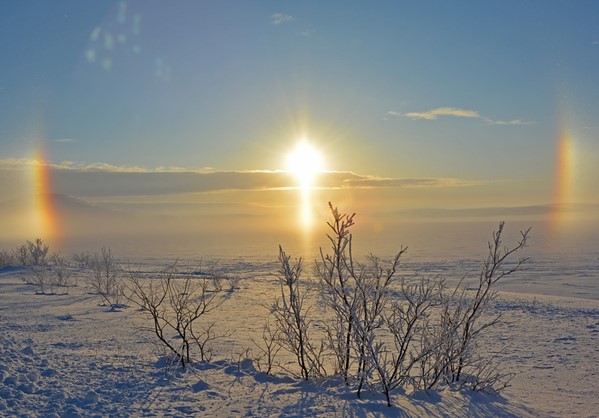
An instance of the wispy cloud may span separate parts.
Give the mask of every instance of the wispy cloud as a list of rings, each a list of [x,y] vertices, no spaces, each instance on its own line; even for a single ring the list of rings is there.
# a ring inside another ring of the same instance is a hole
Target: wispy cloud
[[[528,125],[533,123],[533,122],[521,120],[522,119],[515,119],[503,121],[504,120],[493,120],[488,118],[484,118],[484,120],[490,124],[497,125]]]
[[[295,19],[291,16],[284,13],[276,13],[271,16],[272,21],[271,19],[272,24],[278,25],[289,22],[294,20]]]
[[[306,36],[310,36],[316,32],[316,30],[312,27],[308,27],[299,33],[301,34],[299,35]]]
[[[430,121],[439,119],[439,117],[451,117],[477,119],[492,125],[525,125],[533,123],[531,122],[520,119],[504,120],[497,120],[481,115],[477,110],[466,109],[454,107],[438,107],[430,110],[418,112],[408,112],[388,111],[386,115],[400,117],[406,117],[415,120],[428,120]]]
[[[70,143],[77,142],[77,140],[73,138],[59,138],[61,139],[56,139],[55,142],[62,143]]]
[[[410,112],[403,114],[407,117],[414,119],[436,120],[440,116],[446,116],[466,118],[479,118],[480,116],[478,112],[476,111],[451,107],[440,107],[428,111],[422,112]]]

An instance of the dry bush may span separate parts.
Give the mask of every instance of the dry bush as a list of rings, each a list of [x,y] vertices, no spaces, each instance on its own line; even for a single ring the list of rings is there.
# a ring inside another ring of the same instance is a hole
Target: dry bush
[[[16,260],[13,253],[11,253],[5,250],[1,250],[0,253],[0,268],[3,268],[11,266],[15,264]]]
[[[101,298],[102,304],[109,306],[112,311],[123,306],[125,299],[125,287],[121,277],[123,271],[120,265],[114,257],[109,249],[102,247],[101,252],[93,255],[91,266],[91,275],[88,279],[88,286]]]
[[[259,353],[257,357],[254,359],[257,369],[268,374],[272,374],[274,367],[281,367],[277,360],[278,353],[282,348],[280,343],[281,339],[281,334],[278,328],[272,325],[268,319],[263,326],[261,338],[263,342],[257,342],[253,337],[249,337],[253,344],[257,349]]]
[[[74,253],[72,256],[73,261],[76,263],[79,269],[88,269],[92,267],[94,261],[94,257],[91,253],[85,252],[82,252],[78,253]]]
[[[30,274],[20,277],[24,282],[36,286],[36,293],[43,294],[56,294],[59,288],[63,294],[68,294],[70,288],[75,285],[70,264],[59,253],[55,252],[48,256],[49,248],[40,238],[33,242],[29,242],[15,250],[20,263],[29,263],[24,265],[28,267]]]
[[[44,243],[42,239],[38,238],[34,242],[28,241],[21,246],[16,248],[14,252],[14,256],[21,266],[42,266],[47,264],[47,257],[49,249],[49,246]]]
[[[203,322],[204,317],[222,304],[226,299],[221,297],[222,286],[217,276],[211,273],[199,275],[188,272],[182,272],[178,270],[176,264],[160,272],[157,278],[145,278],[138,272],[129,271],[128,287],[130,291],[128,298],[134,305],[138,306],[143,314],[152,321],[151,329],[162,344],[177,357],[182,367],[189,363],[192,359],[192,349],[197,348],[199,352],[199,360],[204,361],[210,361],[212,356],[211,344],[214,340],[231,335],[228,331],[220,332],[216,331],[215,322]]]
[[[295,263],[290,263],[290,257],[284,251],[279,245],[279,257],[280,269],[278,275],[280,290],[280,297],[276,298],[270,308],[270,312],[274,319],[275,332],[278,337],[278,345],[294,355],[300,370],[299,376],[303,379],[307,380],[312,377],[320,377],[327,374],[322,361],[324,344],[315,344],[311,335],[313,327],[313,322],[309,315],[309,307],[305,307],[305,290],[300,285],[300,279],[302,268],[302,258],[298,259]]]

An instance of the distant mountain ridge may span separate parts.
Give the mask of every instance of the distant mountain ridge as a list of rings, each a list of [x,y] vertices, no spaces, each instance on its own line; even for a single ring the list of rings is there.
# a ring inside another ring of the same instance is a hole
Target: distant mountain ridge
[[[590,212],[599,210],[599,205],[591,204],[575,204],[569,205],[546,204],[542,205],[516,206],[494,207],[466,208],[427,208],[401,209],[395,212],[400,215],[404,215],[413,217],[436,218],[476,218],[514,216],[545,216],[549,215],[557,210],[574,213],[581,212]]]

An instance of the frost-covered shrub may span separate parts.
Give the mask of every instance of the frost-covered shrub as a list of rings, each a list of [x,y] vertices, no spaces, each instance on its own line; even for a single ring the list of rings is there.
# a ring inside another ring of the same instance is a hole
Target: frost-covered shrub
[[[49,249],[49,246],[44,243],[42,239],[38,238],[34,242],[28,241],[21,246],[16,248],[14,252],[14,256],[21,266],[42,266],[47,264],[47,257]]]
[[[347,384],[354,385],[359,396],[364,385],[381,388],[390,407],[392,392],[396,389],[428,390],[448,385],[476,390],[500,390],[508,384],[513,374],[502,371],[494,355],[486,355],[480,346],[480,337],[484,331],[498,324],[499,316],[490,314],[491,303],[496,294],[495,285],[499,280],[518,271],[527,258],[511,261],[512,256],[526,245],[529,231],[521,232],[521,239],[511,248],[503,245],[501,238],[504,226],[502,221],[488,246],[488,257],[482,264],[477,286],[466,289],[461,280],[453,290],[447,288],[444,281],[424,278],[408,280],[397,276],[400,259],[406,250],[403,246],[390,263],[384,263],[376,256],[370,255],[363,264],[353,258],[351,229],[354,216],[341,213],[330,204],[332,219],[328,224],[331,231],[328,236],[332,252],[326,255],[323,249],[316,269],[320,284],[320,298],[325,308],[324,319],[312,317],[300,287],[301,261],[290,266],[288,256],[280,249],[279,261],[281,265],[281,296],[270,309],[275,321],[277,334],[270,332],[270,343],[277,336],[277,344],[295,355],[302,377],[327,374],[324,358],[332,358],[333,373],[341,375]],[[317,322],[326,334],[318,342],[311,331]]]
[[[32,266],[31,271],[31,276],[22,279],[27,283],[36,286],[36,293],[43,294],[47,294],[54,293],[54,286],[53,282],[51,278],[51,272],[49,266]]]
[[[280,295],[270,307],[270,312],[273,317],[279,346],[291,353],[295,358],[300,371],[299,376],[303,379],[307,380],[312,377],[319,377],[325,375],[326,371],[323,364],[323,344],[316,343],[312,336],[314,322],[308,315],[309,310],[305,305],[305,290],[300,285],[300,279],[302,268],[302,258],[291,263],[289,258],[280,245],[279,250],[279,257],[280,269],[278,275],[280,290]]]
[[[103,247],[100,254],[94,253],[91,263],[91,275],[88,279],[88,284],[101,299],[103,304],[110,307],[113,310],[123,306],[125,295],[124,293],[125,287],[121,277],[122,271],[121,267],[112,254],[110,249]]]
[[[520,269],[526,258],[521,258],[515,262],[509,262],[509,258],[526,245],[529,231],[521,232],[521,238],[512,249],[502,244],[503,221],[493,235],[493,239],[489,242],[487,259],[483,261],[477,284],[473,290],[468,290],[459,284],[454,291],[445,306],[441,314],[441,323],[446,324],[444,337],[440,344],[440,349],[445,355],[444,364],[445,368],[443,377],[446,383],[462,385],[474,390],[500,389],[506,386],[513,375],[499,370],[493,359],[481,355],[479,348],[479,337],[483,331],[497,324],[500,319],[500,315],[490,315],[488,311],[491,303],[496,296],[495,284],[503,278],[512,274]]]
[[[217,331],[216,322],[203,322],[204,317],[222,304],[226,299],[222,297],[222,285],[218,275],[211,273],[198,275],[188,272],[181,272],[175,264],[158,273],[158,278],[144,278],[141,273],[129,271],[128,287],[130,292],[128,300],[139,307],[142,313],[152,321],[152,330],[162,345],[177,357],[182,367],[189,363],[192,359],[192,351],[197,348],[200,361],[210,361],[212,354],[211,343],[216,339],[231,335],[228,331]]]
[[[81,253],[77,253],[73,254],[72,258],[73,260],[77,265],[79,269],[88,269],[92,267],[94,260],[94,259],[93,255],[87,252],[79,252]]]
[[[282,347],[280,343],[281,339],[281,332],[267,319],[262,329],[261,342],[259,342],[250,336],[250,339],[255,347],[258,351],[258,356],[254,359],[257,369],[266,373],[267,374],[271,374],[275,366],[280,366],[277,360],[278,354]]]
[[[44,243],[42,239],[36,239],[34,242],[28,241],[23,245],[15,249],[12,256],[5,252],[4,256],[0,256],[11,263],[16,261],[23,266],[28,267],[21,279],[27,283],[36,286],[36,292],[41,294],[68,293],[70,287],[75,285],[72,275],[72,270],[70,264],[57,251],[49,255],[49,246]]]
[[[331,232],[327,236],[330,243],[331,254],[325,254],[321,248],[321,258],[317,265],[317,272],[320,282],[321,298],[325,306],[332,314],[332,320],[324,324],[327,332],[328,344],[335,358],[335,372],[341,374],[347,384],[352,376],[358,379],[358,395],[371,372],[377,368],[372,362],[373,353],[369,345],[373,344],[379,329],[385,324],[384,319],[385,310],[388,306],[392,288],[398,280],[397,271],[401,257],[407,249],[402,248],[388,265],[384,265],[378,257],[371,255],[364,264],[355,262],[352,251],[352,236],[349,229],[354,225],[353,216],[341,213],[330,204],[332,219],[328,224]]]
[[[55,286],[64,288],[68,294],[68,289],[76,285],[74,278],[71,264],[63,257],[58,253],[53,253],[50,257],[50,261],[49,266],[52,273],[53,278]]]
[[[13,254],[5,250],[0,250],[0,268],[4,268],[15,264],[15,258]]]

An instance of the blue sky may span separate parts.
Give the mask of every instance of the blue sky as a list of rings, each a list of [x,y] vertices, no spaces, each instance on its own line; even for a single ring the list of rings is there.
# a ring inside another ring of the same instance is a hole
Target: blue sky
[[[522,205],[552,203],[556,171],[556,145],[562,130],[571,135],[575,156],[576,202],[599,202],[591,180],[599,175],[599,82],[599,3],[592,1],[390,1],[368,2],[316,1],[149,1],[88,2],[58,1],[12,1],[1,5],[0,26],[0,159],[29,159],[38,143],[43,143],[48,161],[58,165],[66,160],[81,167],[100,162],[113,171],[125,165],[151,170],[161,166],[231,171],[284,169],[284,155],[303,134],[323,152],[328,169],[394,179],[447,178],[492,184],[484,193],[474,188],[468,201],[495,196],[488,204]]]

